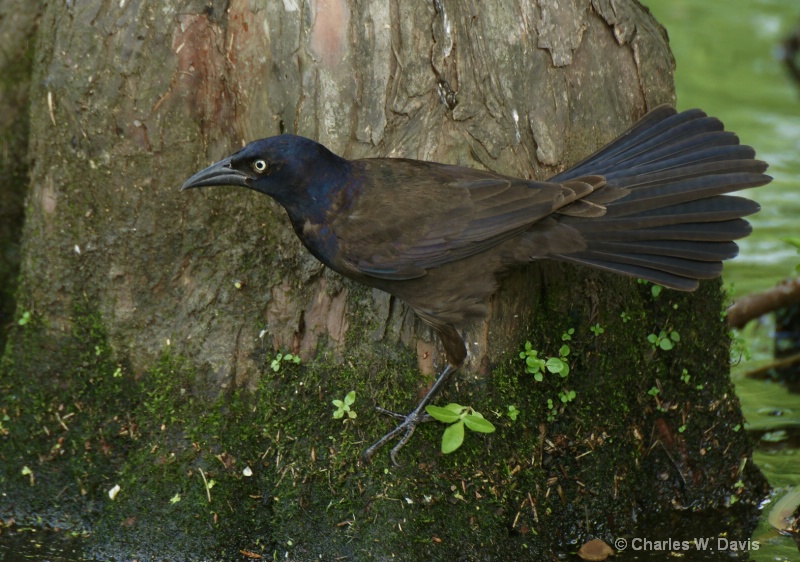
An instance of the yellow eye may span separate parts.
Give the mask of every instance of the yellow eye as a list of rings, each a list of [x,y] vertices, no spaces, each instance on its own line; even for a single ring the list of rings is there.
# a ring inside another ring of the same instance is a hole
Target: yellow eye
[[[267,170],[268,166],[268,165],[265,160],[259,159],[255,160],[252,164],[253,169],[258,173],[263,173]]]

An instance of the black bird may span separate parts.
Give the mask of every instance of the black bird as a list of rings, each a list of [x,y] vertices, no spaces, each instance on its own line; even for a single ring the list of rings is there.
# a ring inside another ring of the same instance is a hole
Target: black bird
[[[754,159],[754,149],[744,145],[717,120],[696,109],[680,113],[671,107],[662,105],[647,114],[623,135],[579,164],[544,181],[532,181],[469,168],[407,159],[375,158],[347,161],[316,142],[299,136],[283,135],[259,140],[191,177],[181,189],[220,185],[242,186],[273,197],[285,208],[298,238],[317,259],[338,273],[390,293],[408,304],[440,336],[448,363],[426,396],[403,421],[364,453],[369,458],[381,446],[402,433],[402,437],[391,453],[392,461],[425,416],[424,408],[465,360],[466,346],[455,327],[468,317],[482,317],[503,271],[534,260],[551,259],[589,266],[644,279],[675,289],[692,291],[700,280],[720,276],[723,261],[739,253],[735,240],[750,234],[751,226],[741,218],[759,211],[757,202],[725,193],[769,183],[766,163]]]

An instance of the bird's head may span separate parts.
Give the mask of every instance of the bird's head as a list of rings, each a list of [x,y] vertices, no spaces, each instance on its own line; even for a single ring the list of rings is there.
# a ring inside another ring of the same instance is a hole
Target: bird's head
[[[320,203],[336,183],[336,177],[341,178],[348,165],[348,161],[334,154],[321,144],[303,137],[287,134],[254,141],[232,155],[200,171],[186,181],[180,190],[211,186],[231,185],[245,187],[273,197],[288,210],[293,207]]]

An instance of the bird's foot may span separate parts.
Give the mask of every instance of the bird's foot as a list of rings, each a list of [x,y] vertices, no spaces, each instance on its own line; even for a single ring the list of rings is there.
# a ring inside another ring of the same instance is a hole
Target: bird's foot
[[[382,408],[376,408],[379,412],[401,420],[400,424],[368,448],[363,455],[366,460],[370,460],[381,447],[399,435],[403,434],[399,441],[391,451],[390,455],[392,462],[395,466],[401,466],[397,459],[397,455],[409,440],[419,424],[434,419],[425,412],[424,408],[437,394],[459,366],[449,363],[413,411],[407,415],[398,414]]]
[[[364,456],[368,461],[373,457],[377,450],[399,435],[403,434],[399,441],[392,449],[390,453],[391,462],[396,466],[401,466],[397,459],[397,455],[400,451],[410,439],[418,425],[425,422],[431,421],[433,418],[422,410],[421,405],[407,415],[400,414],[380,407],[374,408],[381,413],[403,421],[399,425],[379,439],[364,452]]]

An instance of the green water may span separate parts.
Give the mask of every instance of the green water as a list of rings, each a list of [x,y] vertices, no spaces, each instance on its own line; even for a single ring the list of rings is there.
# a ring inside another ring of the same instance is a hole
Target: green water
[[[676,80],[678,109],[698,107],[719,118],[746,143],[756,148],[758,157],[769,162],[774,181],[768,186],[744,193],[762,203],[762,211],[752,218],[754,233],[741,243],[741,255],[725,267],[725,280],[738,295],[769,288],[792,273],[800,258],[795,250],[781,241],[782,237],[800,235],[800,85],[792,82],[779,58],[781,41],[800,23],[800,3],[796,0],[643,0],[659,21],[667,28],[677,67]],[[794,438],[778,444],[762,441],[755,456],[756,461],[775,489],[773,503],[791,486],[800,486],[800,454],[797,436],[800,432],[800,395],[791,393],[779,382],[748,379],[742,374],[771,360],[771,325],[768,321],[748,328],[744,334],[753,353],[752,358],[734,367],[733,376],[750,429],[758,437],[765,431],[784,430]],[[798,548],[791,539],[777,535],[764,518],[752,537],[764,546],[757,552],[751,552],[751,560],[799,560]]]
[[[678,109],[698,107],[723,120],[727,128],[736,132],[743,142],[756,148],[758,157],[770,163],[769,173],[776,179],[769,186],[744,192],[761,203],[762,211],[752,219],[754,234],[741,242],[741,255],[726,267],[726,280],[735,284],[737,294],[770,287],[789,274],[799,259],[796,250],[781,241],[781,237],[800,234],[800,128],[800,88],[790,80],[778,55],[781,41],[800,20],[800,3],[795,0],[645,0],[646,4],[668,31],[677,66],[676,79]]]

